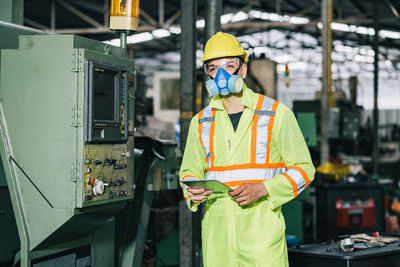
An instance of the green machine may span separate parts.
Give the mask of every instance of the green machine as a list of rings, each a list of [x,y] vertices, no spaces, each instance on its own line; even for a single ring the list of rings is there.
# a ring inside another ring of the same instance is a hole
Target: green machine
[[[134,70],[133,62],[125,58],[123,49],[73,35],[20,35],[17,48],[1,50],[0,103],[0,149],[4,172],[0,177],[0,209],[5,215],[13,213],[18,232],[19,240],[2,240],[0,247],[16,247],[19,252],[2,250],[0,260],[10,260],[4,253],[13,253],[14,261],[20,260],[20,266],[30,266],[54,255],[67,251],[55,265],[67,264],[71,261],[84,263],[89,257],[91,266],[114,266],[119,253],[115,248],[115,215],[126,207],[134,197],[134,166],[133,117],[133,91],[128,81]],[[2,227],[13,223],[11,219],[0,212]],[[6,203],[5,188],[8,192],[12,207]]]

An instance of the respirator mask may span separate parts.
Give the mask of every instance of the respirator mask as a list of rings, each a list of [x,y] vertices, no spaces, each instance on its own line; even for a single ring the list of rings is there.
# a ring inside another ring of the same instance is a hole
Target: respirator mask
[[[244,82],[242,77],[237,75],[236,74],[241,66],[239,58],[227,58],[217,62],[218,63],[206,64],[204,66],[205,71],[209,76],[213,76],[216,78],[208,80],[205,84],[212,97],[219,95],[226,96],[232,93],[239,93],[243,90]],[[233,73],[232,75],[229,73]]]

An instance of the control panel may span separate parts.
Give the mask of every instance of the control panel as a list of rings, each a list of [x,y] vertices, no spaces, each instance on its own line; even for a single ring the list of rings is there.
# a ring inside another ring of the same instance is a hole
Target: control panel
[[[85,144],[84,173],[83,185],[84,191],[84,203],[92,202],[102,200],[108,200],[120,198],[125,198],[129,196],[133,196],[133,159],[131,158],[129,142],[126,144]]]

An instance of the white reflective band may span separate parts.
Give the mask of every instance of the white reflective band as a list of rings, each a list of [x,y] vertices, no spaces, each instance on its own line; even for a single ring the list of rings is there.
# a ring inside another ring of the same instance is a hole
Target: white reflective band
[[[255,164],[264,164],[268,162],[266,162],[267,154],[268,131],[268,126],[270,121],[271,115],[274,115],[274,112],[272,110],[273,104],[275,100],[272,99],[264,95],[264,99],[262,105],[261,110],[255,110],[255,114],[259,115],[257,126],[256,139],[256,147]]]
[[[295,169],[289,168],[286,173],[291,177],[296,184],[297,186],[297,191],[299,195],[305,188],[306,183],[304,178],[301,173],[297,170]]]
[[[206,174],[206,179],[215,179],[223,183],[228,182],[247,180],[266,180],[274,178],[276,176],[285,172],[287,168],[262,168],[258,169],[240,169],[236,170],[218,171],[208,171]]]
[[[255,109],[254,114],[258,115],[262,115],[273,116],[275,115],[275,111],[268,111],[260,110],[256,110]]]
[[[212,117],[212,108],[208,105],[203,111],[202,118],[200,118],[198,123],[200,124],[201,123],[202,125],[201,138],[203,146],[205,150],[206,156],[208,159],[208,168],[212,167],[211,166],[211,158],[210,160],[211,154],[209,141],[210,139],[210,135],[211,123],[215,118]]]

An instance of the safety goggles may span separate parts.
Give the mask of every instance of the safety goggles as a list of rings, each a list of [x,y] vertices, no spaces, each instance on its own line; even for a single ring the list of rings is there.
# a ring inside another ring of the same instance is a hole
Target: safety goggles
[[[216,74],[219,68],[221,68],[225,69],[228,73],[233,74],[240,68],[240,59],[238,58],[226,58],[228,59],[223,59],[216,61],[218,62],[209,63],[204,65],[204,69],[205,73],[211,76],[217,75]]]

